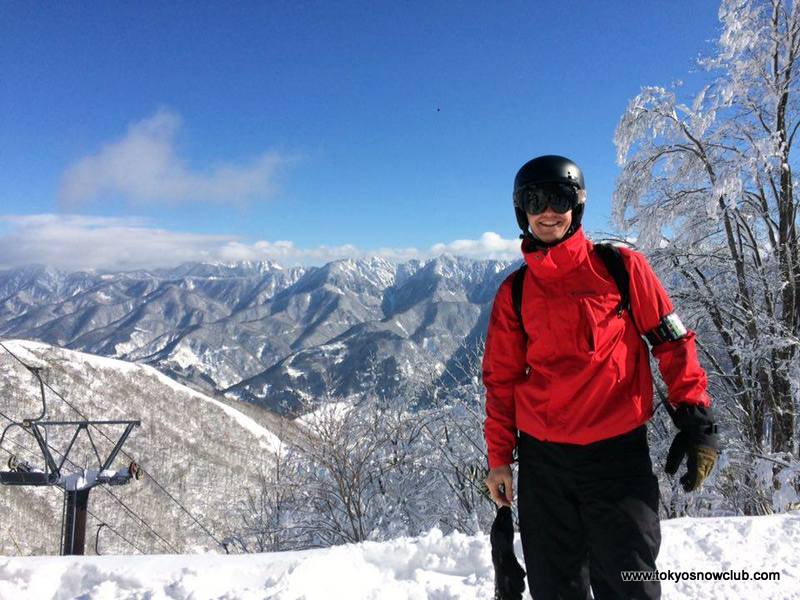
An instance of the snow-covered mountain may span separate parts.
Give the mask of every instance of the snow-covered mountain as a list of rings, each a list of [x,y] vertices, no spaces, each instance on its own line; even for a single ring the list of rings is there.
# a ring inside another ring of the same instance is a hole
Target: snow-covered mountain
[[[335,261],[321,267],[284,269],[274,263],[189,264],[169,270],[110,273],[63,273],[43,267],[29,267],[0,272],[0,336],[33,339],[75,350],[149,364],[178,380],[205,391],[228,391],[228,395],[281,411],[293,411],[301,401],[329,394],[346,395],[368,389],[392,392],[419,366],[442,365],[458,358],[458,349],[485,331],[494,294],[501,280],[516,266],[509,262],[483,261],[445,255],[433,259],[394,263],[381,258]]]
[[[99,544],[106,553],[163,553],[215,548],[217,543],[152,480],[157,481],[220,541],[233,529],[237,504],[259,485],[259,474],[274,464],[274,455],[281,445],[279,437],[291,434],[292,422],[258,407],[205,395],[181,385],[151,367],[59,348],[36,342],[6,340],[2,343],[26,364],[43,368],[42,376],[49,385],[90,420],[141,420],[141,425],[132,432],[112,468],[125,468],[133,458],[150,476],[121,487],[96,487],[90,492],[86,552],[93,554],[97,527],[102,520],[111,527],[102,531]],[[53,554],[59,551],[63,494],[59,488],[1,486],[0,491],[0,554]],[[18,360],[0,347],[0,395],[4,415],[16,421],[36,417],[43,411],[38,381]],[[2,446],[2,470],[11,452],[34,467],[43,468],[43,458],[32,436],[18,427],[9,428]],[[97,467],[97,460],[85,433],[80,434],[73,448],[61,474]],[[46,387],[47,420],[74,420],[82,418],[62,399]],[[49,444],[63,453],[75,428],[50,426],[47,430]],[[113,446],[98,430],[89,431],[103,459]],[[107,425],[100,428],[115,442],[123,427]],[[140,521],[110,495],[110,491],[143,520]],[[0,429],[9,425],[9,419],[0,416]],[[112,529],[123,535],[130,543],[117,536]]]
[[[367,542],[306,551],[241,555],[44,557],[0,558],[0,599],[35,600],[78,598],[151,598],[272,600],[364,600],[381,598],[387,600],[475,600],[493,597],[493,574],[488,535],[467,536],[456,532],[444,536],[437,528],[416,538],[400,538],[381,543]],[[800,559],[796,550],[800,542],[800,514],[794,513],[761,517],[685,518],[663,522],[663,541],[657,565],[662,573],[687,579],[662,581],[662,597],[666,600],[755,598],[766,600],[788,600],[800,598]],[[755,580],[756,573],[778,572],[779,580]],[[694,573],[695,577],[718,576],[717,580],[688,579]],[[521,547],[516,539],[516,555],[522,560]]]

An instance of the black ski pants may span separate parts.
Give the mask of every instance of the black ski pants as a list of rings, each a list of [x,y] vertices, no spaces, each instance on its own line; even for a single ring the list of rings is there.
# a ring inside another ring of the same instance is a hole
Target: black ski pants
[[[654,570],[661,539],[658,512],[658,479],[653,475],[646,435],[646,425],[625,434],[583,446],[541,441],[520,431],[519,444],[518,509],[521,537],[529,589],[534,600],[585,600],[591,598],[590,587],[595,600],[660,599],[660,582],[623,582],[620,572],[626,570]]]

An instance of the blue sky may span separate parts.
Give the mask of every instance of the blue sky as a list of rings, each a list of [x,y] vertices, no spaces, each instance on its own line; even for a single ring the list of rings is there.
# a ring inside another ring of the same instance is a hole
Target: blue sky
[[[680,78],[691,92],[697,55],[710,52],[718,30],[718,3],[703,0],[571,2],[404,2],[4,3],[0,16],[0,269],[32,260],[66,268],[128,268],[171,264],[194,259],[278,258],[286,262],[315,262],[382,249],[389,255],[423,256],[438,247],[488,257],[512,253],[517,231],[511,204],[511,184],[517,168],[534,155],[554,153],[570,156],[583,168],[589,193],[586,223],[588,230],[609,230],[609,202],[617,172],[612,134],[626,105],[643,85],[669,85]]]

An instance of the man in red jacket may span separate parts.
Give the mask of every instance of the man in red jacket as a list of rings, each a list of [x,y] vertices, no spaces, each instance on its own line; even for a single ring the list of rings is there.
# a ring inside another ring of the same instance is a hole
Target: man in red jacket
[[[595,599],[660,598],[659,582],[623,582],[620,571],[655,570],[660,537],[658,481],[652,470],[645,425],[653,413],[653,386],[647,347],[641,336],[647,336],[669,392],[670,411],[679,431],[668,455],[667,470],[674,473],[685,454],[688,472],[680,479],[687,491],[698,488],[714,466],[717,445],[704,372],[697,359],[693,332],[684,328],[657,276],[641,254],[625,248],[618,249],[630,280],[628,310],[620,309],[621,291],[590,240],[586,239],[580,226],[586,199],[583,175],[575,163],[560,156],[541,156],[526,163],[515,176],[514,205],[522,236],[522,251],[527,267],[524,276],[520,320],[512,296],[514,273],[501,284],[492,308],[483,361],[483,380],[486,390],[485,434],[490,471],[485,483],[498,506],[510,506],[514,498],[511,465],[516,447],[519,461],[518,498],[520,529],[529,587],[536,600],[588,598],[590,584]]]

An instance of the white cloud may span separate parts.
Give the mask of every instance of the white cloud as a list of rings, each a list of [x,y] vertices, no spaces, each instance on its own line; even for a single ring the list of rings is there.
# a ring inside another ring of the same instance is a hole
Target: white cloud
[[[311,248],[300,248],[290,241],[260,241],[248,243],[233,235],[211,235],[177,232],[153,227],[148,221],[138,218],[115,218],[78,215],[37,214],[0,216],[0,269],[38,263],[65,270],[99,269],[104,270],[128,270],[142,268],[172,267],[185,262],[226,262],[272,260],[284,265],[320,265],[336,259],[380,256],[395,260],[423,259],[446,253],[481,259],[496,259],[513,260],[520,257],[519,240],[504,239],[492,232],[485,232],[478,240],[458,240],[447,243],[438,243],[426,249],[412,247],[365,249],[349,244],[334,246],[323,245]]]
[[[73,208],[89,202],[118,196],[134,204],[142,204],[162,202],[177,203],[195,201],[234,204],[265,198],[274,192],[274,179],[277,171],[289,161],[275,152],[266,152],[245,164],[219,164],[203,172],[191,170],[176,153],[175,136],[181,125],[181,119],[176,113],[161,108],[154,116],[130,125],[125,136],[102,147],[98,153],[82,158],[68,167],[62,177],[59,190],[59,199],[63,206]]]
[[[456,240],[447,244],[441,243],[434,245],[430,250],[435,254],[448,253],[479,258],[495,258],[499,259],[511,257],[516,258],[520,256],[520,239],[505,239],[493,232],[484,232],[478,240]]]
[[[189,261],[215,259],[214,249],[231,240],[231,236],[200,235],[175,232],[149,227],[140,219],[94,217],[44,214],[25,216],[0,216],[0,223],[4,223],[7,231],[0,236],[0,267],[5,268],[35,263],[67,270],[90,269],[116,269],[125,270],[143,267],[166,267]]]

